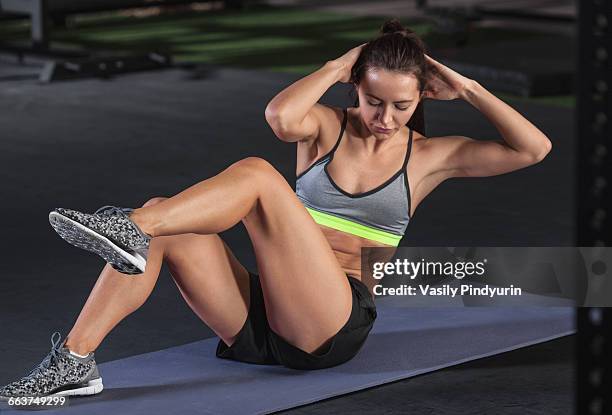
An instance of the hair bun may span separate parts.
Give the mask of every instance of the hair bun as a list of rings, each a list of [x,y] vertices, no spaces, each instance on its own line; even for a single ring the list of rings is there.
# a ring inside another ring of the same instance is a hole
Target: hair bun
[[[412,33],[414,33],[413,31],[408,29],[402,25],[398,19],[393,18],[384,22],[384,23],[380,30],[382,34],[388,34],[401,33],[405,35]]]

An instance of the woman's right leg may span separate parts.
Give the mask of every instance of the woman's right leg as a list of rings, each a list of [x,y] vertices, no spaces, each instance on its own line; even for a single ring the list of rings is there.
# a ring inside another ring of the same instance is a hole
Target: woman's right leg
[[[191,308],[226,344],[231,345],[247,317],[249,301],[249,274],[218,235],[181,234],[181,235],[156,237],[151,240],[146,272],[135,276],[128,276],[120,273],[107,264],[102,271],[74,326],[68,335],[65,346],[75,353],[84,355],[96,349],[111,330],[122,320],[141,306],[150,295],[156,283],[163,260],[167,262],[174,280],[181,293]],[[143,206],[150,206],[160,202],[163,198],[153,198]]]

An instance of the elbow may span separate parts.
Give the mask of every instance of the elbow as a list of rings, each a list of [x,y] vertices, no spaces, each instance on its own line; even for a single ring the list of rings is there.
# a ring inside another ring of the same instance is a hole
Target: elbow
[[[279,113],[277,109],[271,104],[273,103],[269,103],[266,108],[265,111],[265,118],[267,123],[274,129],[274,126],[278,124],[279,122]]]
[[[547,137],[542,151],[539,156],[540,160],[538,161],[541,161],[551,152],[552,148],[552,142]]]
[[[550,152],[552,149],[552,142],[547,138],[545,138],[544,144],[539,152],[535,153],[532,155],[534,164],[541,162]]]
[[[274,130],[275,134],[282,129],[282,118],[279,110],[275,106],[269,103],[265,110],[265,117],[267,124]]]
[[[552,142],[547,137],[545,148],[545,152],[544,157],[550,153],[552,149]]]
[[[272,105],[268,104],[265,110],[265,117],[266,121],[273,131],[276,136],[282,141],[286,141],[289,137],[287,133],[286,118],[282,115],[280,111]]]

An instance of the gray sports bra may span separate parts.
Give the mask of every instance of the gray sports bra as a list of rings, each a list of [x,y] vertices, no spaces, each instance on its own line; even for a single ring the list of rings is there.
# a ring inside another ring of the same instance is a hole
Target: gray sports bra
[[[328,172],[328,166],[331,162],[343,136],[347,121],[347,110],[344,108],[344,116],[339,136],[336,143],[331,151],[316,161],[307,169],[296,178],[296,194],[313,218],[318,224],[392,246],[397,246],[405,232],[410,219],[410,193],[406,170],[411,151],[413,131],[410,129],[406,153],[402,168],[390,178],[379,186],[366,192],[355,194],[348,193],[338,186]]]

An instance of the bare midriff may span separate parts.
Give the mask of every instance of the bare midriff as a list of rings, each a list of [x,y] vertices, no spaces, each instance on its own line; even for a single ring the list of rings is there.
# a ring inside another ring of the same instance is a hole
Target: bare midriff
[[[389,248],[383,251],[379,249],[377,252],[377,260],[386,260],[390,259],[395,251],[395,247],[384,244],[330,228],[325,226],[319,225],[319,226],[329,243],[340,265],[346,274],[356,278],[363,282],[367,286],[371,294],[375,280],[368,278],[362,278],[362,270],[361,266],[362,256],[362,248],[371,247]],[[381,253],[383,257],[378,257]]]

